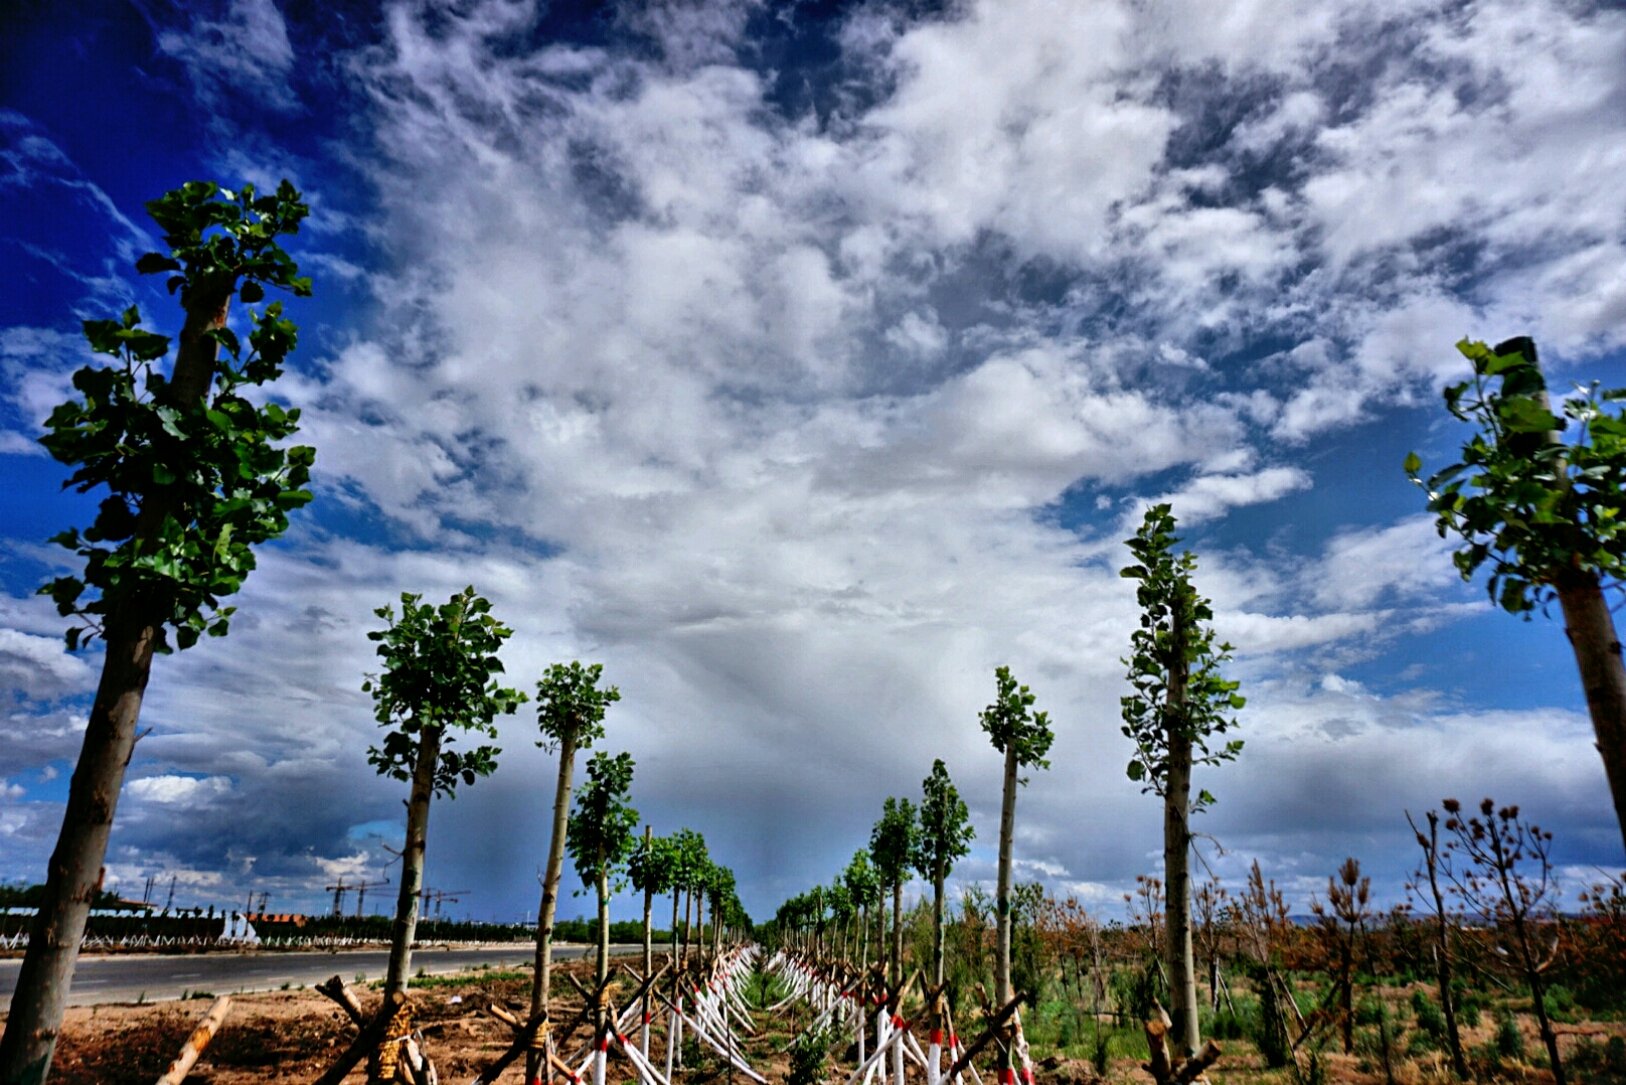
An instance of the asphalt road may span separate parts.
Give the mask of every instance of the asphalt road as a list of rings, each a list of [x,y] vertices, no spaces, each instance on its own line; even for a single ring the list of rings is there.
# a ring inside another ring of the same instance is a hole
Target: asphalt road
[[[388,950],[343,950],[339,951],[214,953],[191,955],[127,955],[79,958],[69,997],[70,1006],[179,999],[184,993],[207,992],[214,995],[314,985],[337,973],[349,982],[381,979],[387,970]],[[511,967],[534,959],[534,947],[504,945],[481,948],[422,947],[413,952],[412,971],[439,974],[471,970],[483,964],[493,967]],[[0,1005],[8,1006],[15,988],[21,960],[0,960]],[[591,947],[554,947],[554,960],[574,959],[592,951]],[[612,954],[641,951],[641,946],[612,946]]]

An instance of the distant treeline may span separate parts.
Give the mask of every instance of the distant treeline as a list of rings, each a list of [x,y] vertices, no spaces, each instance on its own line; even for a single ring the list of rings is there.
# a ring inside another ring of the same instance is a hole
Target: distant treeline
[[[0,884],[0,908],[37,908],[44,894],[44,884],[26,886],[14,884]],[[125,902],[114,893],[104,890],[97,890],[91,908],[98,910],[116,910],[137,912],[146,910],[147,906],[139,902]]]
[[[390,939],[391,917],[381,916],[326,916],[251,917],[256,932],[261,939],[307,938],[335,938],[386,942]],[[512,924],[427,918],[418,921],[416,937],[419,942],[456,941],[534,941],[535,924]],[[597,918],[560,920],[555,922],[554,937],[555,941],[592,943],[597,940]],[[640,921],[621,921],[610,923],[610,941],[624,943],[639,943],[644,936]],[[658,931],[653,935],[657,943],[671,940],[668,932]]]

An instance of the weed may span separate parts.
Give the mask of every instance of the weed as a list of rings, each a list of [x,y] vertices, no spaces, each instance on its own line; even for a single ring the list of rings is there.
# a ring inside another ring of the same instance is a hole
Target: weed
[[[1513,1061],[1522,1061],[1526,1054],[1524,1040],[1516,1019],[1512,1013],[1505,1010],[1498,1013],[1497,1026],[1492,1042],[1496,1055],[1501,1059]]]
[[[828,1030],[809,1030],[796,1037],[789,1049],[790,1062],[787,1085],[818,1085],[824,1080],[829,1052],[833,1042],[833,1034]]]
[[[1429,995],[1427,991],[1419,988],[1412,993],[1410,1003],[1415,1017],[1417,1029],[1437,1046],[1444,1039],[1447,1029],[1446,1022],[1441,1008]]]

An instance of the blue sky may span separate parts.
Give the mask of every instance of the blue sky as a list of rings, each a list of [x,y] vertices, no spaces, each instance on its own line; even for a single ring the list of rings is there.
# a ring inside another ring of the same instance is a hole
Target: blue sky
[[[0,17],[0,246],[10,278],[0,301],[0,711],[0,879],[37,880],[51,846],[99,657],[62,649],[60,619],[31,590],[62,566],[44,539],[86,515],[33,440],[84,355],[76,326],[134,303],[165,330],[178,314],[130,265],[156,242],[141,204],[186,179],[298,183],[314,210],[291,246],[317,293],[293,306],[302,346],[277,394],[304,409],[318,499],[260,559],[229,637],[157,663],[107,865],[121,885],[174,871],[187,902],[234,904],[253,886],[286,908],[320,907],[322,884],[382,872],[402,795],[367,767],[371,611],[409,590],[441,599],[471,581],[517,631],[504,657],[518,685],[557,659],[599,660],[622,691],[607,741],[638,758],[635,800],[657,831],[702,830],[756,915],[840,869],[892,794],[912,795],[940,756],[969,798],[980,840],[960,877],[991,876],[1000,761],[975,724],[998,664],[1010,664],[1056,721],[1054,760],[1019,800],[1018,871],[1113,915],[1125,888],[1160,864],[1160,810],[1126,780],[1117,706],[1134,609],[1122,545],[1148,501],[1171,500],[1247,696],[1242,759],[1198,780],[1220,798],[1203,827],[1227,849],[1211,865],[1233,880],[1255,859],[1303,905],[1348,853],[1360,858],[1386,901],[1398,900],[1413,858],[1403,816],[1450,795],[1518,803],[1554,832],[1568,890],[1623,859],[1576,677],[1557,621],[1509,619],[1458,578],[1399,463],[1412,448],[1438,466],[1463,438],[1439,407],[1439,387],[1463,373],[1456,339],[1536,335],[1554,383],[1626,383],[1626,14],[1577,3],[1248,2],[1196,17],[1181,3],[707,4],[325,6],[232,0],[218,4],[36,4]],[[524,711],[504,725],[502,768],[432,816],[429,882],[462,889],[470,915],[515,917],[533,908],[553,772]]]

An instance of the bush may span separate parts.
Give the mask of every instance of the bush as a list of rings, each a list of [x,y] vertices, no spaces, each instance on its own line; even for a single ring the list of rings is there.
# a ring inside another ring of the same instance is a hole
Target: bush
[[[1233,1007],[1223,1008],[1211,1016],[1203,1030],[1205,1034],[1217,1040],[1233,1040],[1246,1038],[1254,1034],[1258,1027],[1257,1020],[1260,1010],[1258,1002],[1246,999],[1237,999]]]
[[[1457,1014],[1460,1023],[1469,1028],[1477,1028],[1481,1022],[1483,1012],[1487,1008],[1484,997],[1475,992],[1458,993],[1457,1000]]]
[[[1275,985],[1266,973],[1264,980],[1258,984],[1261,996],[1258,1013],[1254,1018],[1255,1027],[1250,1037],[1259,1049],[1267,1067],[1276,1068],[1287,1066],[1292,1059],[1291,1039],[1288,1035],[1285,1016],[1286,1008],[1280,1005],[1280,997]]]
[[[833,1034],[827,1030],[809,1030],[796,1037],[789,1049],[790,1062],[787,1085],[819,1085],[824,1079],[829,1051],[833,1041]]]
[[[1566,1023],[1574,1023],[1576,1000],[1572,992],[1564,985],[1554,985],[1545,992],[1544,1003],[1548,1016],[1555,1020]]]
[[[1410,1002],[1415,1018],[1417,1029],[1431,1040],[1434,1047],[1444,1040],[1447,1030],[1446,1022],[1442,1009],[1429,995],[1426,990],[1418,989],[1411,994]]]
[[[1589,1038],[1582,1038],[1565,1062],[1566,1069],[1571,1070],[1577,1079],[1586,1081],[1591,1085],[1626,1085],[1626,1038],[1614,1035],[1603,1045]]]
[[[1498,1014],[1496,1030],[1492,1042],[1495,1053],[1501,1060],[1523,1061],[1526,1054],[1523,1035],[1513,1014],[1504,1010]]]

